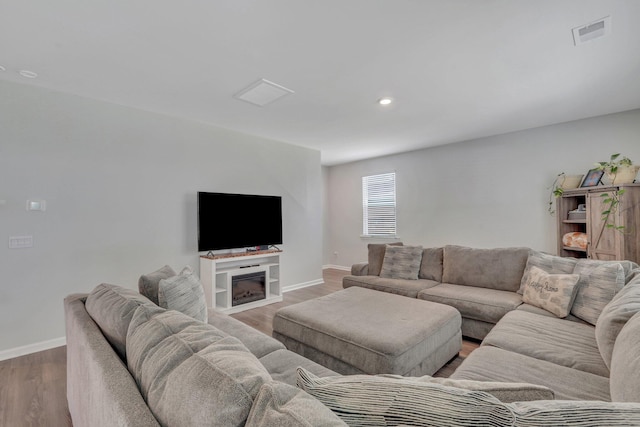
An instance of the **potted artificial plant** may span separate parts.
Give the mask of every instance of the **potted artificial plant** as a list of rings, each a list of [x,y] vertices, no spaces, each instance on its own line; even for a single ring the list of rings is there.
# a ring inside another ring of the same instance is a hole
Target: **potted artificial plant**
[[[562,196],[562,195],[565,190],[578,188],[581,182],[584,175],[567,175],[563,172],[558,174],[550,188],[551,190],[549,197],[549,203],[548,210],[552,216],[555,212],[554,207],[554,199]]]
[[[633,163],[627,156],[620,159],[620,153],[610,155],[610,160],[607,162],[599,162],[595,164],[597,169],[604,171],[611,185],[618,185],[622,184],[633,183],[640,167],[639,165],[633,165]],[[603,198],[604,209],[601,214],[606,227],[615,229],[619,231],[623,231],[625,227],[616,225],[614,221],[610,221],[611,215],[616,212],[621,202],[621,198],[625,191],[624,189],[620,189],[606,192],[601,195]]]

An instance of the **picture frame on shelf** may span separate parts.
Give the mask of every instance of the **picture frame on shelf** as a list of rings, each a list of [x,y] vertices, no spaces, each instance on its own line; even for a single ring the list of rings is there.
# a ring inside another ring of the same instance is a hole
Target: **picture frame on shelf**
[[[588,187],[593,187],[597,186],[600,182],[604,174],[604,170],[595,169],[591,169],[586,175],[580,186],[581,188]]]

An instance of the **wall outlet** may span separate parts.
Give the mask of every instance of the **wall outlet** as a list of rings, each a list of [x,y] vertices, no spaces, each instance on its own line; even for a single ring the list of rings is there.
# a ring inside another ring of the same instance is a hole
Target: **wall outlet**
[[[33,247],[33,236],[9,236],[9,249],[29,248]]]

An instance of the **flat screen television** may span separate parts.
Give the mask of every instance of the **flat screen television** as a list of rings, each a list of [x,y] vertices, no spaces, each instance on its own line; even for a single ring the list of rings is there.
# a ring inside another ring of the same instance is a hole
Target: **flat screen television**
[[[256,195],[198,192],[198,252],[227,249],[233,249],[282,244],[282,216],[281,197]]]

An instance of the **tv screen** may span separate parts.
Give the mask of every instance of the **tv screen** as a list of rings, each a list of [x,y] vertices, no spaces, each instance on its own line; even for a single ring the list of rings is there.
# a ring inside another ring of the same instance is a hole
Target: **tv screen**
[[[282,244],[282,219],[281,196],[270,196],[218,193],[198,192],[198,251],[206,251]]]

